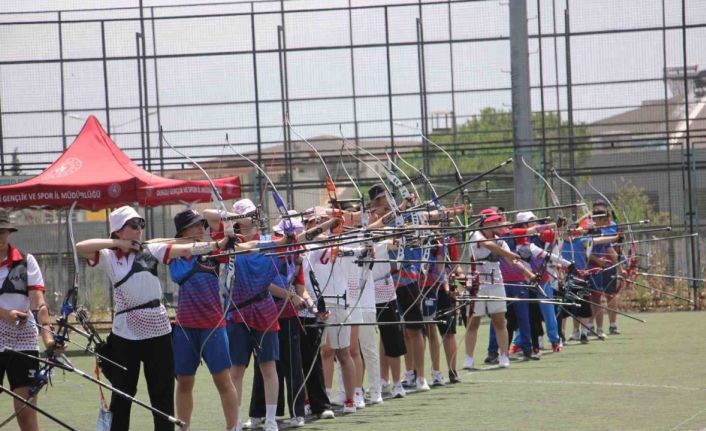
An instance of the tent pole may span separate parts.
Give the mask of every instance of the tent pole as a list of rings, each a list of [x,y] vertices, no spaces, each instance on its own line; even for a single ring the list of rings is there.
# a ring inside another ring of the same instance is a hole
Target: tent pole
[[[62,241],[61,214],[62,214],[61,210],[55,210],[55,214],[57,215],[57,269],[56,283],[54,288],[54,294],[56,291],[56,286],[60,286],[63,282],[62,271],[62,256],[63,252],[62,247]],[[52,295],[54,300],[56,299],[56,295]]]

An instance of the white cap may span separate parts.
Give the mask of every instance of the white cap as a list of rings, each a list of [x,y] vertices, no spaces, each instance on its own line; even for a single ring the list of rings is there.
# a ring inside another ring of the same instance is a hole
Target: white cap
[[[232,208],[233,212],[237,215],[244,215],[252,212],[258,210],[254,204],[250,199],[245,198],[240,200],[239,200],[234,203]]]
[[[537,217],[534,213],[530,211],[525,211],[527,212],[521,212],[517,213],[515,220],[518,223],[527,223],[538,218]]]
[[[298,217],[293,217],[289,218],[294,228],[294,233],[298,234],[304,231],[304,226],[299,215]],[[285,219],[281,218],[279,222],[273,227],[273,231],[279,234],[283,234],[284,232]],[[288,214],[292,215],[293,214],[297,214],[297,211],[293,210],[289,210]]]
[[[123,228],[123,227],[128,220],[135,218],[144,219],[135,209],[130,206],[124,206],[115,210],[110,213],[109,217],[110,233],[116,232]]]
[[[302,217],[307,221],[314,219],[319,219],[328,218],[331,216],[327,212],[326,208],[320,206],[316,206],[308,209],[303,212],[307,214]]]

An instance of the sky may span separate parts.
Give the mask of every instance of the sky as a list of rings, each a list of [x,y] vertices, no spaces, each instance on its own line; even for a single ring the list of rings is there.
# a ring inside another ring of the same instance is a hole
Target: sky
[[[61,101],[60,78],[57,13],[19,13],[43,10],[61,10],[64,59],[88,58],[92,61],[64,63],[66,133],[76,135],[87,115],[95,115],[106,125],[100,18],[105,20],[107,75],[111,121],[116,142],[133,158],[140,155],[137,73],[135,35],[141,29],[137,20],[136,1],[30,0],[19,2],[0,2],[0,101],[5,152],[35,152],[21,157],[37,169],[55,160],[62,148],[60,111]],[[250,15],[155,20],[156,42],[153,46],[151,23],[147,22],[147,55],[159,55],[156,75],[152,60],[147,66],[149,102],[154,105],[158,86],[161,112],[149,115],[151,131],[163,126],[171,143],[196,156],[214,155],[228,133],[229,139],[249,150],[257,137]],[[349,18],[346,0],[293,0],[283,3],[289,12],[285,17],[289,95],[290,99],[318,98],[312,101],[290,101],[290,121],[304,137],[339,133],[339,122],[348,138],[357,132],[350,123],[357,115],[359,137],[389,136],[388,89],[383,8],[355,9]],[[646,100],[663,98],[665,89],[661,80],[664,62],[661,30],[596,34],[603,31],[661,27],[663,0],[571,0],[571,37],[571,60],[575,120],[589,123],[623,111]],[[450,6],[425,0],[423,10],[428,111],[455,111],[461,123],[485,107],[511,109],[509,46],[509,8],[505,1],[457,2]],[[416,30],[419,8],[416,1],[351,0],[352,6],[389,5],[390,66],[393,122],[419,125],[420,106]],[[282,139],[279,65],[276,51],[280,13],[260,13],[255,18],[261,141],[274,142]],[[279,11],[279,2],[258,1],[253,3],[185,7],[190,3],[213,3],[204,1],[144,0],[157,17],[214,14]],[[687,63],[706,69],[706,1],[688,0],[687,11]],[[554,57],[554,39],[545,36],[542,43],[544,85],[560,84],[558,107],[566,110],[566,62],[564,38],[557,39],[558,57]],[[540,17],[543,33],[564,32],[564,1],[540,0],[541,17],[535,1],[528,1],[528,28],[536,36]],[[683,65],[681,28],[665,31],[667,66]],[[531,84],[539,86],[539,42],[534,37],[529,40]],[[665,0],[665,22],[668,27],[681,25],[681,0]],[[557,94],[552,86],[544,91],[546,110],[557,109]],[[532,90],[532,110],[540,110],[540,91]],[[70,10],[109,6],[124,9],[75,12]],[[395,136],[411,133],[405,128],[392,126]],[[453,39],[461,41],[449,44],[449,14]],[[324,12],[305,12],[322,6],[331,9]],[[195,52],[212,54],[204,57],[187,57]],[[324,48],[316,51],[299,50],[311,46]],[[201,104],[197,108],[178,106],[188,103]],[[355,104],[348,97],[354,93],[360,97]],[[157,8],[165,3],[184,7]],[[40,24],[17,24],[28,21],[45,21]],[[326,121],[328,126],[305,126]],[[556,3],[555,21],[552,15],[552,3]],[[617,80],[612,84],[591,84]]]

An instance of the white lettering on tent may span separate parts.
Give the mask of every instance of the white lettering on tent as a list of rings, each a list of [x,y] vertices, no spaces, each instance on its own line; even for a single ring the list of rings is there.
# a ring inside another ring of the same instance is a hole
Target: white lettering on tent
[[[210,187],[190,186],[182,186],[180,187],[169,188],[156,190],[156,196],[161,197],[178,195],[187,194],[209,194],[211,190]]]

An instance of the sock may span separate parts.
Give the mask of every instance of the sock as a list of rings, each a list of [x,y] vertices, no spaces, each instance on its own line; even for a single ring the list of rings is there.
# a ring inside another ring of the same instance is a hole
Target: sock
[[[332,397],[332,388],[326,388],[325,390],[326,394],[329,399]]]
[[[276,415],[277,405],[275,404],[272,405],[268,404],[266,406],[266,421],[276,421]]]
[[[617,328],[617,323],[613,322],[611,322],[609,327],[612,328]]]

